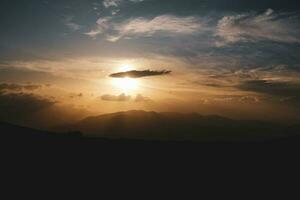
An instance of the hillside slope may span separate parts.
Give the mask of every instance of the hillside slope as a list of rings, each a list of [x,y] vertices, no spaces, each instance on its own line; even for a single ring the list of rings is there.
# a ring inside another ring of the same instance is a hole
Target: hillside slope
[[[139,111],[129,111],[127,112],[122,112],[91,117],[85,119],[75,124],[61,128],[64,131],[80,131],[86,136],[94,137],[115,138],[145,139],[156,140],[171,140],[180,141],[184,140],[191,141],[222,141],[261,140],[280,137],[283,137],[300,133],[299,127],[294,127],[267,122],[255,121],[246,121],[234,120],[218,116],[204,116],[194,113],[189,114],[171,113],[162,113]]]

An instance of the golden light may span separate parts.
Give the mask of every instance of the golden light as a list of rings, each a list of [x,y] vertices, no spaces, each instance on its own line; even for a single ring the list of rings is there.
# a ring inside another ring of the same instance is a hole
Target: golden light
[[[130,65],[125,65],[121,66],[118,70],[118,71],[123,72],[134,70],[134,67]]]
[[[112,84],[119,89],[123,91],[121,92],[130,93],[132,91],[137,90],[139,86],[139,82],[138,80],[133,78],[126,77],[124,78],[118,78],[112,79]],[[123,72],[129,71],[134,69],[135,68],[129,65],[124,65],[120,67],[118,71]]]
[[[123,78],[115,79],[113,80],[113,84],[120,89],[121,89],[125,92],[130,92],[130,91],[138,89],[138,80],[131,78],[125,77],[127,78]]]

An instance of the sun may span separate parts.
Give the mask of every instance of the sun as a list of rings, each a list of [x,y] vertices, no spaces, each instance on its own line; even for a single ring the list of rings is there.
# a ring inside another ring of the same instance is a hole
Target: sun
[[[120,78],[112,79],[112,85],[113,85],[117,88],[121,90],[123,91],[121,92],[129,93],[134,91],[138,89],[139,87],[139,81],[137,79],[128,77],[124,77],[126,78]],[[129,65],[122,65],[118,70],[118,71],[123,72],[127,71],[134,70],[134,67]]]
[[[122,72],[134,70],[135,68],[133,66],[129,65],[123,65],[117,70],[121,72]]]
[[[120,89],[125,92],[129,92],[133,90],[137,90],[138,88],[138,80],[131,78],[126,77],[126,78],[115,79],[113,80],[113,84]]]

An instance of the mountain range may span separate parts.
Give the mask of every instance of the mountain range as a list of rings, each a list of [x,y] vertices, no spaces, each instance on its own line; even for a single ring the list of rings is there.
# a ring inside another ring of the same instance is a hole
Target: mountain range
[[[74,124],[62,126],[56,129],[56,131],[63,132],[73,132],[77,131],[81,132],[84,136],[97,138],[124,139],[160,140],[165,141],[240,141],[263,140],[275,138],[279,138],[299,134],[300,127],[296,125],[293,126],[269,122],[245,120],[235,120],[213,115],[209,116],[205,116],[195,113],[184,114],[182,113],[163,113],[140,111],[128,111],[89,117]]]

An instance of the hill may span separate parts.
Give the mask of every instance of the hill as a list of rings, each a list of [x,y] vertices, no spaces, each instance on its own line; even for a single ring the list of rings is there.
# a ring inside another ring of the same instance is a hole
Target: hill
[[[26,127],[19,126],[7,123],[1,122],[0,123],[0,133],[1,141],[13,142],[18,143],[24,143],[32,141],[41,142],[43,141],[48,142],[54,141],[63,140],[67,141],[80,139],[82,135],[78,132],[68,133],[56,133],[48,131],[34,129]]]
[[[90,117],[85,119],[74,124],[63,127],[59,127],[61,131],[81,131],[85,136],[92,137],[111,138],[118,139],[122,138],[129,139],[138,139],[172,141],[251,141],[264,140],[289,136],[300,133],[298,126],[290,126],[268,122],[256,121],[234,120],[218,116],[204,116],[194,113],[189,114],[173,113],[162,113],[139,111],[129,111]]]

